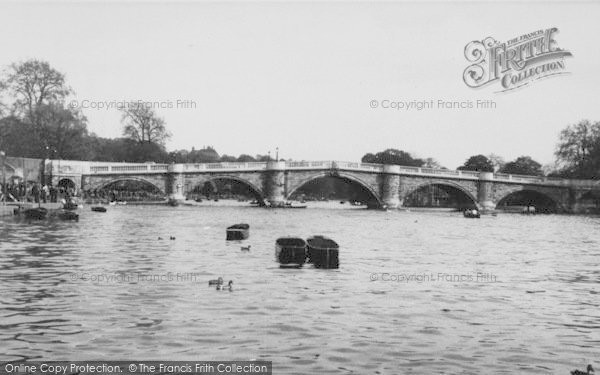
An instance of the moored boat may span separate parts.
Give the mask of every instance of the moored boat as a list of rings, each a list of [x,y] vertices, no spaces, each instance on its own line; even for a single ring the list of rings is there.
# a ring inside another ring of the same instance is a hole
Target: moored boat
[[[26,219],[35,220],[42,220],[46,218],[48,213],[47,209],[43,207],[38,207],[36,208],[24,209],[23,213]]]
[[[99,206],[95,206],[91,208],[91,211],[98,212],[107,212],[107,209],[105,207]]]
[[[56,216],[61,220],[70,221],[78,221],[79,219],[79,215],[71,211],[65,210],[61,212]]]
[[[249,225],[244,223],[240,224],[236,224],[231,226],[227,228],[226,233],[226,239],[229,240],[244,240],[248,238],[249,236]]]
[[[280,207],[285,208],[293,208],[298,209],[307,208],[307,205],[299,205],[291,202],[287,202],[282,206]]]
[[[284,237],[276,239],[275,252],[276,260],[280,263],[280,267],[285,268],[298,268],[302,267],[306,260],[306,243],[302,238],[292,237]]]
[[[339,268],[339,245],[332,239],[322,236],[314,236],[307,239],[307,250],[308,262],[313,263],[316,268]]]
[[[74,210],[78,208],[78,204],[72,201],[69,201],[63,204],[63,209],[68,210]]]
[[[478,210],[474,209],[468,209],[464,211],[463,214],[465,218],[480,218],[480,213]]]

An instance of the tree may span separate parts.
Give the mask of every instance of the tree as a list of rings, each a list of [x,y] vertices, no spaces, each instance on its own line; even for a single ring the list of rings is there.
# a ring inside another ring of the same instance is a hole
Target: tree
[[[40,147],[41,157],[45,157],[65,159],[76,159],[85,160],[89,158],[89,153],[87,149],[85,140],[88,136],[88,132],[86,124],[86,118],[79,112],[75,110],[63,107],[61,103],[52,102],[49,104],[41,104],[36,107],[35,112],[35,116],[39,122],[39,126],[36,127],[37,135],[41,142]]]
[[[368,153],[362,157],[361,162],[366,163],[386,164],[390,164],[421,167],[425,162],[421,159],[417,158],[413,158],[410,153],[400,150],[390,148],[376,154]]]
[[[41,149],[39,140],[32,137],[32,126],[21,121],[21,119],[15,116],[7,116],[7,117],[0,119],[0,150],[6,151],[7,155],[35,158],[39,156],[38,154]]]
[[[589,120],[583,120],[576,124],[571,125],[561,131],[556,153],[557,161],[561,167],[558,174],[564,177],[587,178],[598,178],[600,167],[600,122],[591,123]]]
[[[441,165],[436,159],[429,157],[424,160],[423,167],[437,169],[447,169],[447,168]]]
[[[486,156],[479,154],[480,155],[471,156],[464,164],[464,165],[457,168],[459,170],[464,170],[484,172],[493,172],[494,168],[492,163]]]
[[[206,146],[199,150],[193,150],[190,153],[191,162],[198,163],[213,163],[220,162],[221,158],[217,151],[213,147],[209,146]]]
[[[10,65],[9,72],[2,85],[7,92],[14,98],[13,109],[17,114],[26,118],[35,125],[38,125],[35,115],[36,108],[44,104],[63,101],[73,90],[66,86],[64,74],[51,67],[48,62],[32,59],[24,62],[16,63]]]
[[[250,155],[245,154],[241,154],[237,159],[238,162],[255,162],[256,160],[255,158]]]
[[[237,158],[236,157],[224,154],[224,155],[221,156],[220,161],[223,162],[236,162],[237,160]]]
[[[172,136],[167,130],[163,119],[157,116],[151,107],[142,102],[137,102],[133,101],[124,106],[121,110],[123,112],[122,119],[124,126],[123,131],[123,135],[140,143],[154,143],[164,147],[166,140]]]
[[[64,74],[51,67],[48,62],[33,59],[10,65],[7,75],[0,83],[0,90],[14,101],[5,107],[10,109],[10,114],[1,126],[4,133],[1,141],[5,149],[17,149],[9,152],[14,155],[26,156],[36,158],[70,158],[85,159],[89,157],[89,151],[85,146],[88,135],[85,117],[77,110],[66,108],[64,104],[65,98],[73,92],[66,84]]]
[[[529,156],[520,156],[516,160],[506,163],[500,170],[500,172],[505,173],[513,174],[534,175],[538,176],[543,175],[542,168],[541,164],[535,161]]]
[[[500,156],[493,153],[492,153],[487,156],[487,157],[490,161],[492,163],[494,170],[492,171],[496,172],[500,170],[504,166],[505,162],[505,160]]]

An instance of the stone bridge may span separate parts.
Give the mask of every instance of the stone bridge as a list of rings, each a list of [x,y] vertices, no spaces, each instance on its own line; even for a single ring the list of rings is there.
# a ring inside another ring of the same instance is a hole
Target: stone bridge
[[[573,180],[543,177],[401,166],[333,161],[280,161],[237,163],[180,164],[85,162],[81,161],[47,160],[45,164],[46,180],[55,185],[66,183],[79,189],[98,189],[117,181],[132,180],[143,181],[153,185],[167,195],[180,199],[197,187],[217,179],[235,180],[247,185],[259,200],[271,205],[280,205],[305,184],[321,177],[330,176],[346,180],[367,194],[371,206],[394,208],[402,206],[406,197],[417,190],[429,185],[444,186],[461,192],[481,210],[493,210],[508,197],[517,192],[530,192],[542,195],[552,201],[560,212],[584,212],[591,195],[597,198],[600,194],[600,180]]]

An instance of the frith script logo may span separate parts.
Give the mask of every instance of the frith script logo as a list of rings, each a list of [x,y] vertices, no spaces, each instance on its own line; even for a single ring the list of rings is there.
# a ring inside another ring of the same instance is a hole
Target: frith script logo
[[[502,91],[506,91],[521,87],[539,79],[562,74],[566,74],[564,58],[572,56],[569,51],[559,48],[555,39],[558,29],[552,28],[544,30],[539,30],[510,40],[504,43],[500,43],[490,36],[482,41],[473,41],[465,46],[465,58],[473,64],[464,69],[463,80],[469,87],[476,88],[498,81],[502,87]]]

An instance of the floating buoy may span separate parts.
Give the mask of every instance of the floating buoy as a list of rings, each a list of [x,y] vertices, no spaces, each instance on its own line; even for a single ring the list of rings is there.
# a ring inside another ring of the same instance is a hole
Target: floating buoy
[[[285,268],[298,268],[302,267],[306,260],[306,243],[302,238],[292,237],[283,237],[276,240],[275,253],[276,261],[280,262],[280,267]]]
[[[323,236],[314,236],[307,239],[307,251],[308,261],[312,263],[317,268],[339,268],[339,245],[333,240]]]

